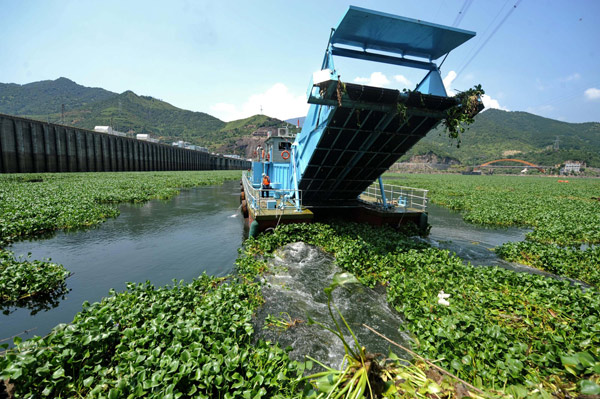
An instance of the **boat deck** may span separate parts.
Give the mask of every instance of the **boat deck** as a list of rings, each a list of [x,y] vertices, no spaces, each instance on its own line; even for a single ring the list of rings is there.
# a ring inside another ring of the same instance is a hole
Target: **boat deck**
[[[256,208],[251,205],[248,209],[252,219],[260,221],[263,220],[269,220],[275,218],[280,218],[283,220],[295,219],[293,220],[306,219],[312,219],[313,214],[309,209],[303,208],[299,211],[294,208],[287,207],[283,209],[280,209],[282,199],[268,198],[264,198],[256,202]],[[267,209],[267,201],[275,201],[276,205],[275,209]]]
[[[414,207],[404,207],[393,205],[387,209],[383,212],[396,213],[424,213],[423,209],[419,209]],[[376,205],[381,208],[381,202],[377,198],[367,195],[363,194],[358,197],[359,200],[363,202],[367,205]]]

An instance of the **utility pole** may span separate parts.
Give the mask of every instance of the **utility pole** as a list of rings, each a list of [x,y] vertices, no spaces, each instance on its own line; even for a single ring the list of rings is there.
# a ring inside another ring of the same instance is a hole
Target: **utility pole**
[[[61,107],[61,124],[64,125],[65,121],[64,123],[65,111],[65,104],[62,104]]]
[[[122,116],[121,108],[122,110],[122,104],[121,99],[119,99],[118,104],[119,115],[118,115],[122,120],[121,116]],[[117,129],[115,128],[115,130],[119,130]]]

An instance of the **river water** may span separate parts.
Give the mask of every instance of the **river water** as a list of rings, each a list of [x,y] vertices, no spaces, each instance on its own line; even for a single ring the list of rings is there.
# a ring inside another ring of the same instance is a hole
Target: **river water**
[[[523,241],[526,235],[531,229],[515,227],[499,228],[482,226],[466,223],[459,212],[452,211],[440,206],[428,204],[429,222],[432,226],[430,233],[425,241],[434,247],[448,250],[457,254],[466,263],[470,263],[475,266],[496,266],[518,272],[525,272],[560,279],[574,280],[562,277],[528,266],[502,260],[493,252],[493,248],[507,242]]]
[[[67,279],[67,293],[55,300],[55,307],[44,309],[11,308],[2,310],[7,314],[0,315],[0,339],[31,329],[23,338],[47,334],[55,325],[72,321],[84,301],[95,302],[108,295],[110,289],[124,290],[127,282],[151,281],[155,286],[170,284],[173,279],[189,281],[203,273],[220,276],[231,272],[244,236],[243,220],[239,208],[239,182],[233,181],[219,186],[203,187],[182,191],[180,195],[167,201],[151,201],[143,205],[120,205],[121,215],[92,229],[70,232],[59,232],[50,238],[14,243],[10,249],[18,256],[31,253],[33,259],[51,258],[55,262],[63,264],[73,275]],[[334,274],[340,272],[331,256],[299,242],[278,251],[270,264],[273,272],[266,275],[263,293],[267,302],[257,316],[258,337],[279,342],[284,346],[291,345],[295,348],[291,355],[299,360],[308,353],[332,366],[336,366],[344,352],[339,339],[316,326],[307,324],[307,315],[332,326],[323,289],[328,286]],[[491,249],[505,242],[522,240],[528,230],[515,228],[503,229],[490,229],[465,223],[460,214],[432,204],[429,208],[429,221],[433,227],[427,240],[431,245],[453,251],[466,261],[476,265],[496,265],[520,271],[518,266],[499,260]],[[350,291],[339,287],[334,293],[334,300],[357,334],[361,343],[366,344],[370,351],[387,354],[389,346],[362,327],[362,322],[371,326],[403,345],[410,339],[396,328],[402,323],[401,316],[388,307],[383,290],[373,290],[354,285]],[[260,330],[266,315],[299,320],[283,334],[276,329]]]
[[[509,241],[521,241],[525,239],[525,235],[532,230],[517,227],[501,228],[493,228],[466,223],[462,218],[461,214],[443,207],[428,203],[428,209],[429,222],[432,226],[430,233],[426,241],[432,246],[452,251],[464,260],[470,262],[474,265],[499,266],[514,269],[516,265],[499,259],[491,249]]]
[[[21,308],[2,309],[10,315],[0,314],[0,339],[31,329],[36,329],[21,337],[28,338],[34,335],[45,335],[57,324],[71,322],[84,301],[96,302],[107,296],[111,288],[120,291],[125,290],[127,282],[144,282],[149,279],[155,286],[170,284],[173,279],[190,281],[203,273],[219,276],[230,273],[243,239],[243,218],[239,210],[239,181],[229,181],[222,185],[190,189],[167,201],[151,201],[141,205],[120,205],[120,216],[91,229],[72,232],[59,232],[49,239],[41,239],[14,243],[10,248],[17,256],[32,253],[32,259],[51,258],[53,262],[63,264],[73,275],[67,279],[67,292],[64,299],[58,298],[56,307],[45,311],[41,310],[32,316],[30,309]]]

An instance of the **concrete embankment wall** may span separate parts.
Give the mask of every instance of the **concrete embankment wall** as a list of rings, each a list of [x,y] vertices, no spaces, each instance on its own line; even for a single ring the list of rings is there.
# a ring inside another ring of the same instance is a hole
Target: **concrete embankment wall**
[[[86,172],[117,171],[164,171],[187,170],[238,170],[250,168],[251,163],[244,160],[228,158],[207,153],[129,138],[111,135],[73,127],[48,123],[7,115],[0,114],[0,173]]]

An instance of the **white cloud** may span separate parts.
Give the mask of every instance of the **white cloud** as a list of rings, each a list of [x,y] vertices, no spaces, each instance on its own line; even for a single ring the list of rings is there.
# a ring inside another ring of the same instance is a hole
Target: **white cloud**
[[[355,83],[365,84],[365,85],[377,87],[384,87],[390,84],[389,80],[383,73],[379,72],[373,72],[370,77],[366,78],[362,77],[356,77],[354,80]]]
[[[457,75],[455,71],[451,70],[451,72],[450,70],[444,79],[443,77],[443,83],[445,88],[448,95],[452,97],[456,94],[451,88],[452,82],[456,79]]]
[[[486,109],[498,109],[508,111],[510,110],[506,107],[500,105],[498,100],[493,98],[489,94],[484,94],[481,98],[484,105]],[[445,78],[443,78],[443,82],[448,96],[453,96],[457,94],[452,88],[452,84],[458,75],[452,70],[448,72]]]
[[[596,88],[590,88],[586,90],[585,90],[584,94],[587,100],[596,100],[600,99],[600,89]]]
[[[490,96],[486,94],[483,94],[481,98],[484,105],[486,109],[498,109],[506,111],[510,111],[507,107],[503,106],[500,105],[497,99],[494,99]]]
[[[560,80],[566,82],[567,82],[580,79],[581,77],[582,76],[578,73],[574,73]]]
[[[408,88],[413,86],[412,82],[404,76],[402,75],[396,75],[393,77],[395,81],[403,85],[403,86]]]
[[[536,78],[536,88],[541,91],[543,91],[547,89],[547,86],[544,84],[542,82],[539,78]]]
[[[210,107],[211,113],[216,117],[225,121],[229,121],[246,118],[261,113],[261,106],[263,114],[279,119],[283,120],[301,116],[305,116],[308,110],[308,105],[304,94],[294,94],[282,83],[277,83],[264,92],[252,95],[240,106],[229,103],[218,103]]]

